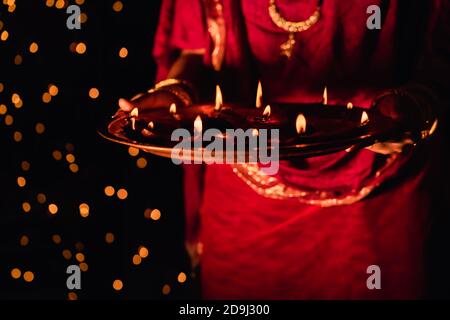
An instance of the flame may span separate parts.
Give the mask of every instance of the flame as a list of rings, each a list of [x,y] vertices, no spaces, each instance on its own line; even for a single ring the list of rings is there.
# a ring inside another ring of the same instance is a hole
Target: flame
[[[176,114],[177,112],[177,108],[175,103],[173,103],[170,105],[169,112],[172,114]]]
[[[256,108],[260,108],[262,105],[262,97],[263,97],[261,81],[259,81],[258,84],[257,88],[256,103]]]
[[[154,128],[154,124],[153,121],[150,121],[147,126],[149,129],[153,129]]]
[[[437,119],[433,122],[432,126],[429,131],[429,135],[431,136],[436,131],[438,124],[438,119]]]
[[[194,132],[202,132],[203,128],[202,121],[200,115],[198,115],[195,120],[194,123]]]
[[[325,86],[323,94],[323,105],[327,105],[328,103],[328,98],[327,87]]]
[[[347,109],[349,109],[349,110],[353,108],[353,105],[350,101],[347,105]]]
[[[267,105],[264,110],[263,112],[263,116],[268,117],[270,117],[271,113],[271,109],[270,105]]]
[[[306,132],[306,119],[304,115],[300,113],[297,117],[296,120],[296,129],[298,134],[301,134]]]
[[[130,116],[133,117],[138,117],[139,113],[138,108],[134,108],[130,113]]]
[[[131,125],[133,130],[137,130],[136,129],[135,125],[136,121],[135,117],[139,117],[137,116],[139,115],[138,108],[134,108],[130,113],[131,119],[130,118],[131,122]]]
[[[361,123],[362,125],[366,124],[369,120],[368,114],[364,111],[363,112],[361,118]]]
[[[219,85],[216,85],[216,89],[215,106],[215,110],[217,110],[217,111],[221,109],[223,105],[223,101],[221,89],[220,89]]]
[[[254,137],[258,137],[259,136],[259,132],[258,129],[253,129],[252,132],[252,136]]]

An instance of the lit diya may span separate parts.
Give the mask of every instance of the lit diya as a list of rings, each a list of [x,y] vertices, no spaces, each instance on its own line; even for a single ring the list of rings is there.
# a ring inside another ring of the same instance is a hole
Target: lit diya
[[[251,130],[251,136],[258,137],[262,129],[278,129],[280,134],[276,138],[280,158],[303,157],[309,157],[368,146],[376,142],[385,141],[395,136],[404,134],[395,122],[375,111],[355,107],[351,102],[344,106],[324,106],[328,104],[327,88],[325,88],[322,103],[310,104],[263,104],[261,84],[259,82],[255,106],[251,107],[233,104],[224,104],[220,87],[216,86],[216,98],[214,104],[196,105],[185,107],[179,107],[173,104],[164,108],[158,108],[143,110],[134,109],[128,114],[109,120],[99,132],[103,137],[114,142],[135,147],[154,154],[166,157],[173,157],[172,151],[179,141],[173,141],[172,134],[177,129],[184,129],[190,133],[190,139],[196,143],[201,138],[201,134],[209,129],[216,129],[215,138],[225,141],[229,138],[227,130]],[[203,145],[193,143],[192,148],[204,149]],[[269,135],[268,147],[274,144]],[[225,153],[234,151],[224,150]]]

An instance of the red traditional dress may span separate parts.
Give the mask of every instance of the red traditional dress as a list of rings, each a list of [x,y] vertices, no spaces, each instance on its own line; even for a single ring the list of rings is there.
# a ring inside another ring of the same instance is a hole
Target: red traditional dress
[[[186,239],[189,244],[197,244],[201,257],[202,294],[205,298],[250,299],[419,298],[426,294],[425,248],[436,198],[442,198],[442,187],[436,184],[436,169],[441,168],[436,151],[440,144],[435,139],[399,156],[382,156],[367,150],[340,153],[308,159],[282,163],[272,188],[260,190],[254,185],[252,168],[216,165],[186,169]],[[351,103],[369,109],[374,98],[384,90],[415,82],[435,88],[445,85],[448,66],[445,54],[448,50],[449,2],[436,0],[423,2],[371,0],[323,0],[320,21],[307,31],[296,34],[296,43],[291,60],[280,56],[280,46],[288,39],[288,33],[275,25],[268,13],[269,0],[217,1],[185,0],[164,0],[155,44],[154,54],[159,67],[158,79],[164,79],[179,49],[208,49],[204,64],[213,64],[210,54],[215,48],[207,29],[214,16],[208,8],[219,3],[226,33],[220,79],[226,99],[243,100],[254,93],[245,82],[257,78],[262,80],[265,101],[302,103],[321,102],[324,85],[328,87],[330,105]],[[280,0],[275,2],[286,20],[299,21],[308,18],[317,6],[316,0]],[[375,4],[381,8],[382,25],[380,30],[370,30],[365,26],[368,18],[367,7]],[[369,276],[366,271],[371,264],[381,268],[381,290],[369,290],[366,281]],[[430,72],[437,61],[440,66],[437,74]]]

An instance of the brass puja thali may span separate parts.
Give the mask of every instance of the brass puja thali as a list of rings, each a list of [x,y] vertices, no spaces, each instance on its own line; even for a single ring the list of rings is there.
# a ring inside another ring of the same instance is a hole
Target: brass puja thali
[[[222,151],[207,152],[209,156],[235,159],[241,152],[260,151],[261,143],[253,144],[249,141],[254,137],[256,142],[264,134],[267,144],[265,152],[270,152],[276,147],[278,151],[280,160],[295,157],[308,157],[361,148],[397,137],[414,136],[409,132],[405,132],[391,119],[374,110],[369,110],[358,107],[353,107],[350,103],[346,106],[333,106],[320,104],[273,104],[258,108],[239,105],[223,104],[220,97],[215,104],[179,107],[174,104],[165,108],[158,108],[143,110],[134,109],[128,114],[124,114],[104,122],[99,131],[100,135],[109,140],[121,144],[134,147],[159,156],[177,158],[184,160],[205,160],[208,141],[221,140],[224,146],[229,142],[235,142],[236,137],[232,134],[233,130],[240,129],[248,133],[244,151],[224,147]],[[182,152],[173,152],[180,141],[180,137],[172,139],[172,135],[176,129],[183,129],[191,143],[189,150]],[[207,140],[203,134],[215,128]],[[272,129],[278,129],[278,134],[274,136]]]

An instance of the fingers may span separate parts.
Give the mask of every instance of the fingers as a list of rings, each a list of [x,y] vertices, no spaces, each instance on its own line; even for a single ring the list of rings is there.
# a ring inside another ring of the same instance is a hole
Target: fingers
[[[118,103],[121,110],[126,112],[130,112],[134,107],[134,105],[132,103],[125,99],[121,98]]]
[[[404,151],[411,146],[415,144],[413,140],[406,138],[401,141],[397,142],[388,142],[376,143],[366,148],[367,149],[376,153],[387,155],[400,153]]]

